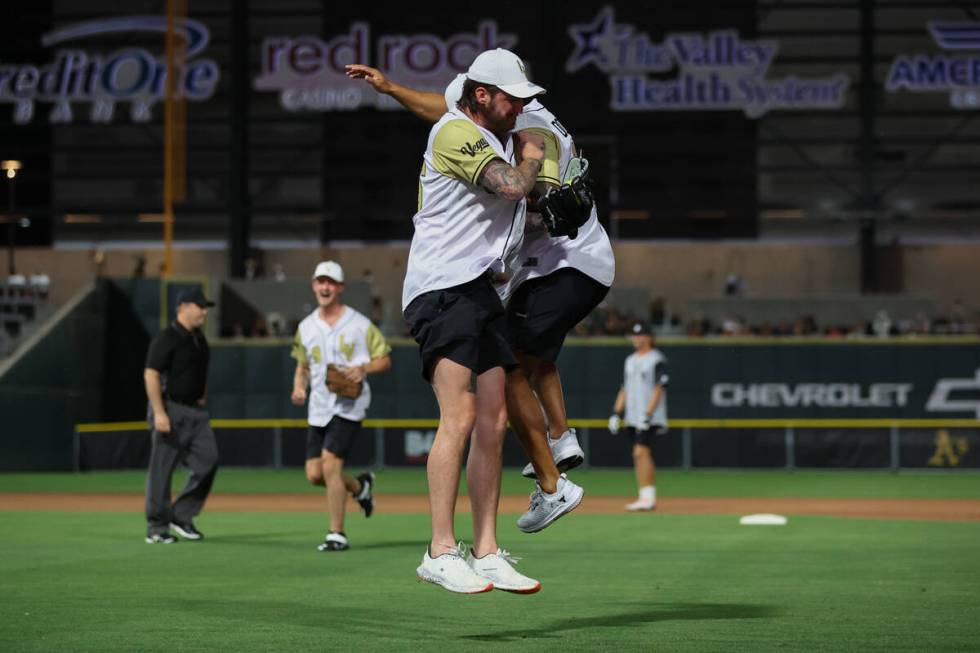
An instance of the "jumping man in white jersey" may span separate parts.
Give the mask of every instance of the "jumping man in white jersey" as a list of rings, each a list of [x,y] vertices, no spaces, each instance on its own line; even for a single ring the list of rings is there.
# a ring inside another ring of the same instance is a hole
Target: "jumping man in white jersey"
[[[524,532],[537,532],[568,511],[568,496],[581,498],[581,489],[558,474],[582,463],[584,456],[573,429],[569,428],[560,379],[555,362],[567,333],[603,299],[614,279],[614,258],[612,248],[593,207],[587,221],[579,229],[576,238],[565,236],[553,238],[542,227],[529,227],[519,254],[519,266],[508,282],[497,286],[498,293],[507,300],[509,338],[522,367],[507,373],[507,404],[510,421],[531,461],[523,475],[539,479],[529,510],[517,523]],[[577,151],[568,130],[536,99],[527,103],[515,124],[515,129],[540,134],[546,141],[545,159],[532,194],[539,197],[562,182]],[[390,82],[379,70],[357,64],[348,66],[348,77],[364,79],[378,91],[392,96],[419,117],[431,121],[458,102],[466,76],[460,75],[448,86],[444,95],[419,91]],[[552,438],[547,437],[542,407],[545,413]]]
[[[325,486],[331,526],[319,550],[324,552],[348,550],[349,544],[344,528],[346,495],[350,493],[360,504],[367,518],[373,513],[373,473],[364,473],[355,478],[343,473],[343,466],[361,430],[361,425],[371,401],[371,392],[366,376],[385,371],[391,367],[390,347],[376,326],[363,314],[343,304],[344,274],[340,265],[332,260],[317,264],[313,274],[312,287],[318,307],[298,325],[291,356],[297,360],[291,396],[294,405],[303,405],[309,398],[306,475],[313,485]]]
[[[621,429],[633,442],[632,452],[639,495],[638,500],[626,505],[628,511],[648,511],[656,508],[655,465],[651,449],[654,436],[665,434],[667,430],[667,407],[666,390],[669,379],[666,359],[660,351],[654,348],[654,337],[648,325],[638,322],[631,328],[631,339],[635,352],[628,357],[624,364],[624,382],[617,395],[612,414],[609,420],[609,430],[614,434]]]
[[[420,193],[403,292],[403,313],[420,348],[423,376],[431,383],[440,408],[440,422],[427,464],[433,537],[416,572],[419,578],[455,592],[474,593],[497,589],[521,593],[537,592],[541,584],[513,570],[508,554],[496,545],[496,523],[501,471],[501,450],[505,427],[504,372],[518,365],[506,340],[504,310],[490,277],[504,273],[518,250],[524,232],[525,198],[538,176],[544,152],[542,138],[532,133],[515,141],[509,134],[526,100],[545,91],[527,80],[521,60],[505,50],[482,53],[474,63],[486,73],[465,85],[460,106],[442,116],[430,132],[420,177]],[[467,474],[474,529],[473,555],[466,560],[464,546],[455,539],[453,520],[462,456],[467,440],[471,438]],[[516,165],[515,149],[519,149],[522,162]]]

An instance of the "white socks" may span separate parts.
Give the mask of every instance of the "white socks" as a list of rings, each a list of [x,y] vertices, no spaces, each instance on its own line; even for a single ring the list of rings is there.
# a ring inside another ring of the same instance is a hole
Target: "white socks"
[[[648,501],[652,503],[656,503],[656,490],[655,486],[644,486],[639,489],[639,496],[640,500],[644,501]]]

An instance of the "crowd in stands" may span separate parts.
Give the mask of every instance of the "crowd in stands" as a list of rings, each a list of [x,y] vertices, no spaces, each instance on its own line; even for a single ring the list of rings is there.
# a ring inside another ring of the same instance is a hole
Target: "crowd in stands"
[[[958,301],[948,315],[931,317],[920,313],[911,318],[894,318],[885,310],[879,310],[873,319],[852,324],[820,324],[815,315],[802,315],[793,321],[753,323],[745,318],[737,315],[720,320],[697,318],[685,320],[665,309],[664,301],[655,300],[646,314],[642,312],[625,312],[603,304],[577,326],[573,336],[624,335],[637,320],[649,321],[659,335],[698,337],[778,337],[783,336],[841,338],[884,337],[926,335],[980,335],[980,325],[976,319],[971,319]]]
[[[47,301],[51,287],[50,276],[43,272],[36,272],[30,276],[12,272],[0,286],[0,356],[9,354],[15,339],[21,335],[26,324],[34,319],[40,305]]]

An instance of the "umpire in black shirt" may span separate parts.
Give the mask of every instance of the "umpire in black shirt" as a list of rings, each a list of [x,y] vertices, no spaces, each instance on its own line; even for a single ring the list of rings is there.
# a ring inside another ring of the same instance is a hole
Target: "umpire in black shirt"
[[[146,493],[147,543],[171,543],[175,541],[171,529],[187,540],[200,540],[204,537],[193,525],[193,518],[201,512],[216,474],[218,453],[214,434],[209,423],[210,416],[205,406],[206,401],[209,348],[201,329],[208,311],[215,304],[206,299],[201,290],[195,288],[178,293],[176,319],[151,342],[145,366],[144,378],[149,404],[149,420],[152,436],[152,448],[148,473]],[[191,470],[186,485],[171,505],[171,483],[174,470],[181,459]]]

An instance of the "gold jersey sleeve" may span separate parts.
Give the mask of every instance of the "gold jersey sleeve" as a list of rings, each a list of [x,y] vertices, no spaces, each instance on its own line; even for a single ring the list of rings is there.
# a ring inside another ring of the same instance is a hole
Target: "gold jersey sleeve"
[[[543,128],[534,127],[526,130],[540,135],[544,138],[545,148],[545,155],[540,172],[537,177],[537,181],[539,181],[559,186],[561,185],[559,160],[560,156],[560,147],[556,136],[551,130]]]
[[[295,359],[300,366],[308,366],[308,362],[307,353],[301,339],[300,331],[297,330],[291,349],[291,357]]]
[[[389,354],[391,351],[391,347],[386,341],[380,330],[372,323],[368,327],[366,335],[366,342],[369,355],[372,361]]]
[[[440,128],[434,139],[432,157],[435,169],[442,174],[476,186],[483,170],[489,162],[498,157],[494,150],[476,126],[465,120],[460,119],[448,121]]]

